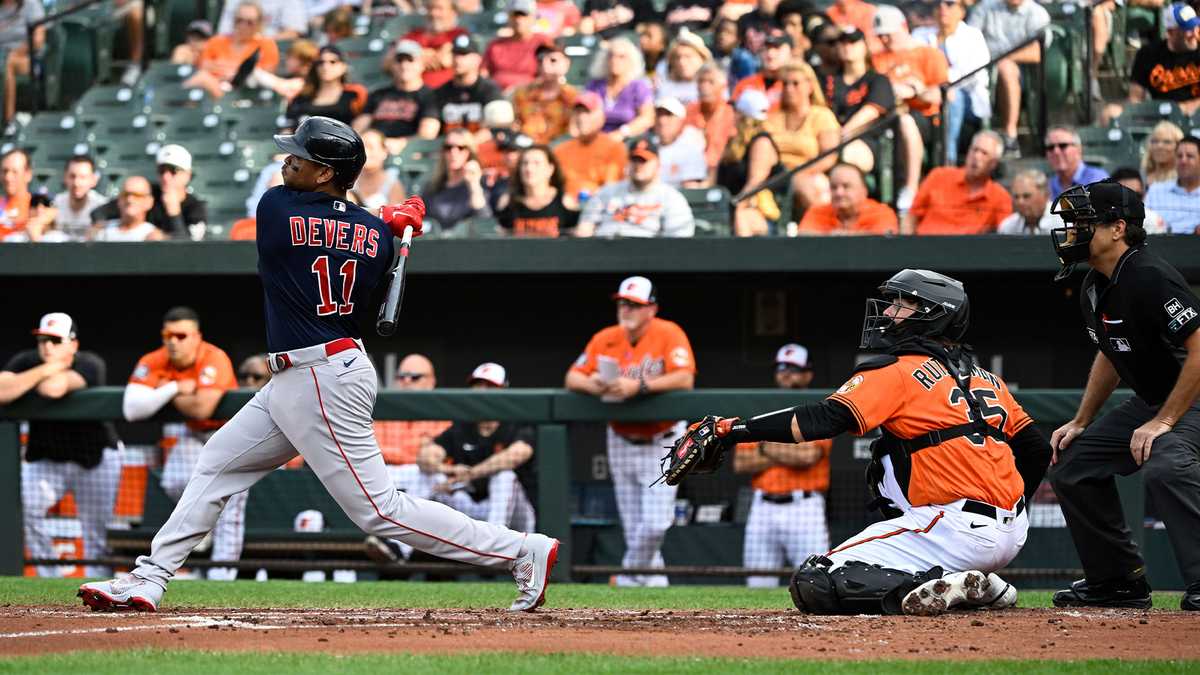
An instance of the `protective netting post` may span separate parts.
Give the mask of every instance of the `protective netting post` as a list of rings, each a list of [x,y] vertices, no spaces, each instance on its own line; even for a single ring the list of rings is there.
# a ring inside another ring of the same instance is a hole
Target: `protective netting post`
[[[538,431],[535,458],[538,474],[538,500],[537,511],[539,531],[548,536],[559,539],[558,562],[552,574],[552,579],[561,582],[570,580],[571,548],[571,530],[569,500],[570,459],[566,426],[559,424],[543,424],[538,426]]]
[[[0,575],[16,576],[22,574],[24,557],[22,501],[21,500],[21,479],[19,426],[17,422],[0,422]]]

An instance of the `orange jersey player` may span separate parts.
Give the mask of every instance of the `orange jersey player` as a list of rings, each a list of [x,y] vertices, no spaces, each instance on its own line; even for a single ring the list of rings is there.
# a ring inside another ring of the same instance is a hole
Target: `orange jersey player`
[[[790,591],[797,608],[810,613],[902,613],[934,616],[954,606],[994,609],[1015,606],[1017,591],[993,572],[1007,565],[1024,546],[1029,523],[1026,503],[1040,483],[1050,459],[1050,447],[999,377],[978,367],[969,347],[961,343],[969,324],[969,301],[960,281],[927,270],[902,270],[879,287],[883,298],[868,300],[860,347],[879,353],[860,364],[853,376],[825,401],[744,419],[710,419],[721,451],[740,441],[796,443],[832,437],[846,431],[859,436],[879,428],[883,436],[874,443],[868,482],[888,520],[875,523],[822,556],[811,556],[793,575]]]

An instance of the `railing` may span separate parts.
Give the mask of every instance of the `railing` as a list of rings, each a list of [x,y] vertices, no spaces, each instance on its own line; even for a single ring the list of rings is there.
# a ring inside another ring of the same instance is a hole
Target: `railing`
[[[41,80],[43,73],[39,56],[35,48],[35,34],[38,28],[54,23],[62,19],[107,1],[108,0],[83,0],[77,4],[61,11],[46,15],[41,19],[27,24],[26,36],[28,52],[30,61],[31,105],[30,114],[36,113],[40,106]],[[142,22],[143,42],[145,35],[145,21]]]

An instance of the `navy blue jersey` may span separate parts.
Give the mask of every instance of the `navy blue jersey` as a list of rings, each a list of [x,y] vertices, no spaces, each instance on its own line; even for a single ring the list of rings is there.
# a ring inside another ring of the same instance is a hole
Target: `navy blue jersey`
[[[389,229],[379,218],[358,206],[324,193],[297,191],[281,186],[267,191],[260,200],[257,211],[258,270],[263,284],[268,348],[270,352],[286,351],[347,337],[360,338],[359,324],[363,313],[371,311],[369,305],[372,292],[389,271],[394,258],[393,237]]]

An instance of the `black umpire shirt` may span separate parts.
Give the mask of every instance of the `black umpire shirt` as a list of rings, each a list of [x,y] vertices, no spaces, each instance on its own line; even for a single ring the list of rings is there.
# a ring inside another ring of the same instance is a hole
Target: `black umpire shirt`
[[[1152,406],[1162,405],[1175,385],[1187,352],[1182,345],[1190,335],[1200,327],[1200,303],[1178,271],[1142,245],[1128,250],[1117,263],[1111,281],[1095,270],[1090,270],[1084,280],[1080,293],[1081,305],[1089,337],[1112,363],[1120,377],[1139,397]]]
[[[456,422],[435,439],[434,443],[445,449],[447,456],[453,463],[468,466],[475,466],[519,440],[534,446],[534,432],[531,427],[503,421],[489,437],[481,437],[475,422]],[[537,477],[535,463],[532,459],[513,469],[531,504],[536,505]],[[479,502],[489,497],[487,477],[471,482],[470,493],[474,501]]]
[[[111,424],[92,421],[88,422],[33,420],[29,423],[28,441],[25,456],[26,461],[48,460],[73,462],[90,469],[100,464],[105,447],[116,447],[117,440]],[[102,358],[92,352],[78,351],[70,368],[83,378],[87,387],[102,386],[105,382],[106,367]],[[2,370],[17,373],[24,372],[43,363],[37,351],[32,349],[20,352],[11,358]],[[44,400],[34,388],[25,394],[21,400],[31,397]]]

